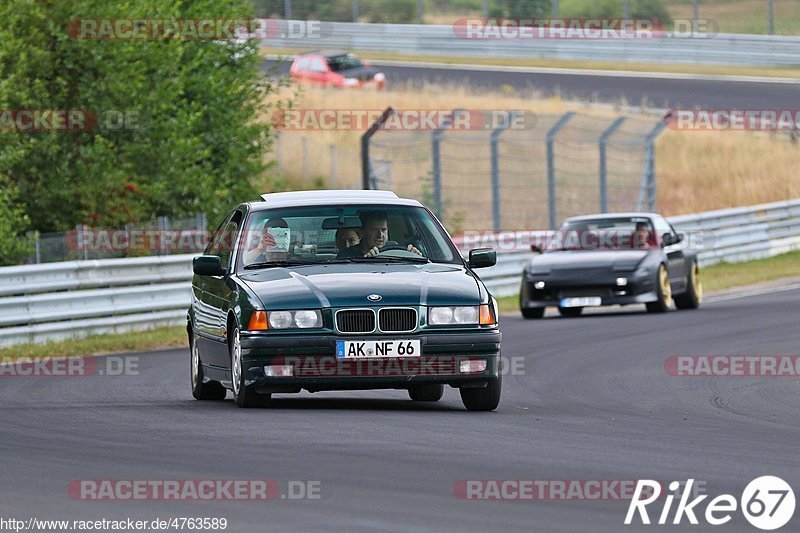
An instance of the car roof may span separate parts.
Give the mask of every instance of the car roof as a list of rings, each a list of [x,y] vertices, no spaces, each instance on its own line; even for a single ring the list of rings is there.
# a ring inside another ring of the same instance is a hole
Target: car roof
[[[618,213],[600,213],[570,217],[564,220],[564,222],[589,220],[604,219],[627,218],[646,218],[651,219],[659,215],[655,213],[645,212],[620,212]]]
[[[326,58],[334,57],[343,55],[347,55],[349,52],[341,50],[314,50],[312,51],[305,52],[297,56],[298,57],[310,55],[318,55],[322,56]]]
[[[393,191],[377,190],[310,190],[306,191],[297,191],[263,194],[260,202],[254,202],[250,204],[255,208],[275,208],[284,207],[319,206],[349,204],[396,205],[422,207],[421,203],[413,199],[399,198]]]

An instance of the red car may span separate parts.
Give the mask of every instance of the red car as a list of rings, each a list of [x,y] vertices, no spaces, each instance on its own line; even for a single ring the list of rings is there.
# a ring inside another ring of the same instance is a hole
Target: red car
[[[384,73],[362,62],[358,57],[351,53],[341,52],[316,51],[296,56],[290,70],[290,75],[292,79],[300,83],[324,87],[351,88],[374,88],[381,89],[385,88],[386,81]]]

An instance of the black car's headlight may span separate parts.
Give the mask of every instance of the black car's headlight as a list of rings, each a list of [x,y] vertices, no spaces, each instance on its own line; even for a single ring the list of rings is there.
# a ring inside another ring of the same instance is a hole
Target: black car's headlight
[[[248,329],[252,331],[275,329],[277,330],[297,328],[303,329],[318,328],[322,326],[321,310],[284,310],[282,311],[255,311],[251,317]]]
[[[496,324],[496,318],[491,308],[488,304],[477,306],[450,306],[430,307],[428,310],[428,325],[434,326],[451,325],[491,325]]]

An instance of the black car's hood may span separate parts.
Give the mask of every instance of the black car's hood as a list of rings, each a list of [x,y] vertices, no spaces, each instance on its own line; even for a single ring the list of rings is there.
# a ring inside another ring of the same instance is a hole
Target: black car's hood
[[[368,81],[373,79],[375,75],[380,71],[376,68],[368,66],[362,66],[336,71],[336,73],[348,78],[355,78],[361,81]]]
[[[634,270],[638,265],[653,249],[639,250],[566,250],[549,252],[536,256],[530,260],[527,267],[537,269],[544,268],[555,270],[590,269],[595,268],[610,268],[615,266],[622,270]]]
[[[383,298],[378,305],[476,305],[480,303],[480,293],[477,280],[464,268],[458,265],[429,263],[425,264],[357,264],[311,265],[288,268],[276,267],[241,274],[240,279],[252,289],[267,309],[368,306],[373,304],[366,297],[371,294],[378,294]]]

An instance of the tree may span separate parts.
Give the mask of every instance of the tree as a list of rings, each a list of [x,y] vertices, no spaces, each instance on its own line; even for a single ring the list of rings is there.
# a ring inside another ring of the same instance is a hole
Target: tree
[[[255,41],[186,40],[181,38],[96,40],[75,38],[75,21],[82,19],[183,19],[242,18],[252,15],[252,5],[246,0],[180,0],[172,3],[155,0],[96,0],[54,1],[6,0],[0,4],[0,17],[5,22],[0,30],[0,110],[88,110],[85,117],[96,117],[101,123],[82,132],[50,131],[25,132],[0,126],[0,175],[17,188],[34,228],[43,232],[71,230],[78,222],[112,227],[161,215],[184,216],[204,211],[213,222],[238,202],[256,197],[250,180],[265,171],[263,156],[270,142],[268,122],[258,120],[264,111],[263,96],[275,89],[260,72]],[[114,129],[123,117],[122,129]]]
[[[32,245],[30,240],[25,234],[29,227],[30,222],[21,206],[19,198],[19,192],[13,185],[6,182],[0,177],[0,265],[16,264],[23,260],[25,256],[31,252]]]

